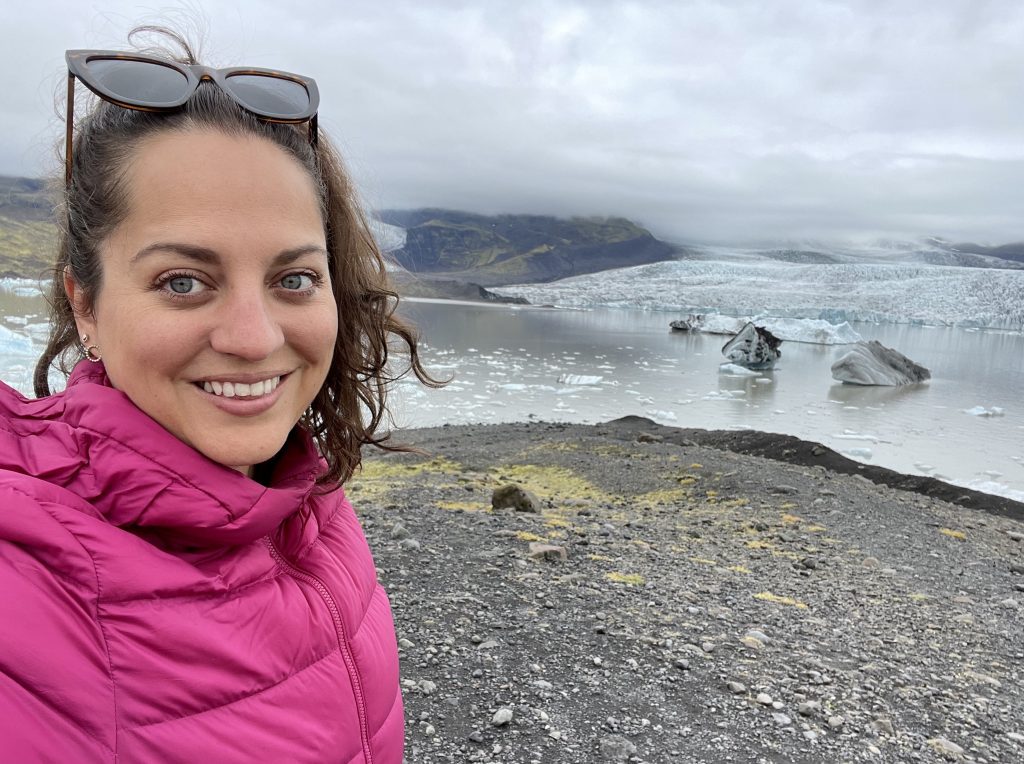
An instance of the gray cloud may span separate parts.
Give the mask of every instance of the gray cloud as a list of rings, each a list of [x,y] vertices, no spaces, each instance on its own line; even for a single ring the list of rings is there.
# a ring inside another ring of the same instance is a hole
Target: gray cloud
[[[296,10],[263,0],[207,8],[209,62],[273,66],[314,75],[322,88],[322,125],[337,140],[371,207],[448,206],[478,211],[624,215],[645,223],[661,236],[682,241],[937,235],[993,242],[1024,239],[1024,98],[1024,6],[1012,0],[927,2],[612,1],[432,2],[305,2]],[[34,175],[53,168],[51,147],[63,130],[53,113],[53,94],[63,80],[64,47],[122,47],[127,28],[155,17],[148,7],[112,2],[107,13],[83,12],[78,3],[41,0],[25,11],[4,10],[3,28],[14,31],[4,52],[8,94],[0,110],[0,172]],[[157,18],[190,18],[166,10]]]

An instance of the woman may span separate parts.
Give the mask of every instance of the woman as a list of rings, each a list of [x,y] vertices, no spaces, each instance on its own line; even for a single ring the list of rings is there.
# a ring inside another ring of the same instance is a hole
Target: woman
[[[66,213],[53,290],[52,334],[36,372],[37,400],[28,400],[0,384],[0,752],[11,762],[401,762],[403,731],[395,634],[389,607],[355,516],[340,487],[358,465],[364,442],[388,447],[375,432],[385,413],[389,337],[405,341],[415,374],[427,384],[412,332],[397,319],[382,262],[338,161],[316,126],[317,91],[313,80],[284,72],[199,68],[183,40],[184,60],[104,52],[70,51]],[[101,98],[71,133],[75,81],[85,84]],[[70,355],[77,358],[63,393],[51,394],[47,376]]]

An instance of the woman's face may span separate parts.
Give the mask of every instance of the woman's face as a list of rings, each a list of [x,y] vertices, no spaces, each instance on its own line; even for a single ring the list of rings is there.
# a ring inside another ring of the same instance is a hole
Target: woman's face
[[[264,138],[229,136],[209,129],[160,134],[143,142],[126,165],[129,213],[101,248],[102,283],[92,306],[83,305],[81,291],[66,278],[79,329],[98,349],[112,384],[170,432],[212,460],[251,474],[251,466],[273,457],[322,386],[330,366],[338,328],[337,310],[330,282],[324,230],[313,180],[299,162]]]

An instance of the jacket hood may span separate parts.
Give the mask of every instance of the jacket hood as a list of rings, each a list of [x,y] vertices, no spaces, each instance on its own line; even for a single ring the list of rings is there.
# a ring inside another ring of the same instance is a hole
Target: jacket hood
[[[234,470],[209,460],[138,409],[125,394],[111,387],[102,363],[81,362],[74,368],[64,392],[39,399],[27,399],[0,382],[0,468],[27,475],[74,494],[116,526],[144,530],[168,543],[204,546],[246,544],[267,535],[306,503],[324,466],[308,433],[301,427],[294,428],[274,465],[267,487]]]

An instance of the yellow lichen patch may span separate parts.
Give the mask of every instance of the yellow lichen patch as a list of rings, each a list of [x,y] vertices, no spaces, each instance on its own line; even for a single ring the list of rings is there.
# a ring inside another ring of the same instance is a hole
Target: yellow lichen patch
[[[695,563],[706,565],[717,565],[716,561],[711,559],[698,557],[691,557],[690,560]]]
[[[949,537],[963,541],[965,541],[967,537],[965,532],[957,530],[946,528],[941,528],[939,531],[940,533]]]
[[[689,465],[690,470],[691,469],[703,469],[703,464],[694,462]]]
[[[522,484],[540,498],[559,500],[570,498],[581,498],[604,502],[614,501],[617,497],[604,491],[582,477],[565,468],[527,464],[517,464],[500,466],[492,469],[491,473]]]
[[[755,539],[744,542],[744,546],[751,549],[773,549],[774,545],[771,543],[763,540]]]
[[[768,591],[764,591],[753,595],[755,599],[798,608],[801,609],[807,609],[808,605],[792,598],[778,595]]]
[[[554,529],[548,534],[551,539],[562,539],[566,537],[566,532],[562,530]]]
[[[555,528],[568,528],[572,526],[570,522],[560,517],[554,516],[546,516],[544,522],[545,526]]]
[[[770,551],[773,557],[780,557],[785,559],[796,560],[801,559],[802,555],[794,552],[788,551],[783,551],[774,549]]]
[[[588,554],[587,557],[591,560],[595,561],[599,561],[614,562],[613,558],[604,555],[596,554]]]
[[[783,514],[781,517],[782,522],[785,524],[796,524],[801,522],[801,518],[791,514]]]
[[[787,510],[796,508],[798,506],[792,502],[786,502],[781,504],[779,508],[783,510]]]
[[[359,471],[356,473],[358,480],[370,480],[382,478],[392,478],[427,473],[454,474],[463,471],[463,467],[459,464],[443,457],[437,457],[429,460],[417,462],[403,462],[383,460],[364,461]]]
[[[826,527],[819,525],[813,524],[811,525],[804,526],[803,530],[807,532],[814,533],[823,532],[828,529]],[[835,543],[838,541],[835,539],[822,539],[830,543]]]
[[[919,593],[915,592],[910,595],[910,599],[913,601],[924,601],[932,598],[928,595],[923,593]]]
[[[453,511],[465,511],[469,512],[484,511],[490,509],[490,505],[483,502],[465,501],[439,501],[435,503],[438,508]]]
[[[529,542],[543,542],[549,539],[527,531],[517,531],[515,535],[518,540]]]
[[[640,507],[650,508],[658,505],[667,504],[671,504],[685,501],[689,499],[691,495],[688,491],[681,489],[669,489],[665,490],[656,490],[643,494],[637,496],[635,500],[636,505]]]
[[[629,574],[618,572],[610,572],[605,574],[606,579],[615,582],[622,583],[633,586],[641,585],[645,583],[645,579],[640,574]]]
[[[715,498],[718,496],[718,492],[715,490],[708,490],[707,489],[706,494],[708,498]]]
[[[739,565],[728,566],[728,570],[736,573],[745,574],[751,574],[752,571],[744,566]]]

